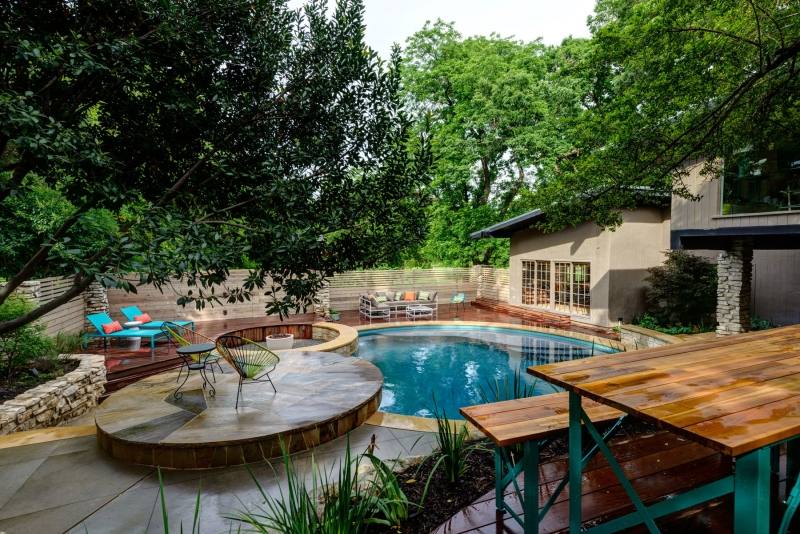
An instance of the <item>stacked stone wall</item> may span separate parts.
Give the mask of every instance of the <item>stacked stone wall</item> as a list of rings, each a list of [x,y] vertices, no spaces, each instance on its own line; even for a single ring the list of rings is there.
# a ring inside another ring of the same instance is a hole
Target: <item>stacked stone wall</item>
[[[748,331],[750,324],[750,310],[752,275],[752,266],[753,250],[751,245],[745,242],[736,242],[730,249],[724,251],[719,254],[717,266],[718,278],[717,301],[717,335],[729,335]]]
[[[0,405],[0,435],[21,431],[55,426],[85,413],[97,405],[98,399],[103,393],[106,380],[106,369],[103,355],[77,354],[65,357],[80,360],[77,368],[61,377],[35,387]]]

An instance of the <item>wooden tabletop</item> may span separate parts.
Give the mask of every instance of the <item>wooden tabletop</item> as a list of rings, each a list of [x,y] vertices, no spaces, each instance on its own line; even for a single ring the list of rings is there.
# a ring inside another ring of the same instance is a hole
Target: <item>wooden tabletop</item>
[[[528,368],[528,372],[583,396],[652,422],[730,455],[736,456],[800,434],[800,324],[766,331],[724,337],[709,341],[691,342]]]

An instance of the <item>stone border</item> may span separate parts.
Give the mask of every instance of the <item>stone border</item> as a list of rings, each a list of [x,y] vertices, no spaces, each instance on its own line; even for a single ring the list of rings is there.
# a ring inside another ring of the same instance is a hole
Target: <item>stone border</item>
[[[60,377],[35,387],[0,405],[0,435],[21,431],[55,426],[70,419],[83,414],[97,405],[98,398],[103,394],[106,377],[105,359],[103,355],[87,354],[72,354],[65,357],[81,361],[76,369]]]
[[[316,340],[322,340],[326,342],[316,345],[302,348],[303,351],[335,352],[343,355],[350,356],[356,352],[358,345],[358,332],[356,328],[342,324],[328,322],[312,323],[312,338]]]
[[[627,324],[620,327],[621,340],[629,350],[635,350],[647,348],[651,348],[679,343],[683,342],[683,340],[675,336],[649,329],[636,325],[629,325]]]

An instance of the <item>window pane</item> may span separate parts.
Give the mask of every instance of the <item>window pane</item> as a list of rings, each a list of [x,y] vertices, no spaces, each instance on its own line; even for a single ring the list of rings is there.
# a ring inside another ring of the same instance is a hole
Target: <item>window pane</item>
[[[536,300],[535,304],[538,306],[549,307],[550,303],[550,290],[551,286],[550,269],[550,261],[536,261],[536,268],[537,279],[536,284]]]
[[[755,213],[759,212],[800,210],[800,143],[787,143],[782,145],[776,145],[766,149],[749,149],[736,152],[725,158],[725,166],[723,176],[722,214]]]
[[[571,279],[571,264],[566,262],[555,262],[554,290],[555,304],[554,309],[559,312],[566,313],[570,313]]]
[[[590,267],[588,263],[574,263],[573,268],[572,299],[573,313],[588,316],[590,313]]]
[[[521,298],[522,304],[535,304],[535,293],[536,289],[535,282],[535,261],[522,261],[522,293]]]

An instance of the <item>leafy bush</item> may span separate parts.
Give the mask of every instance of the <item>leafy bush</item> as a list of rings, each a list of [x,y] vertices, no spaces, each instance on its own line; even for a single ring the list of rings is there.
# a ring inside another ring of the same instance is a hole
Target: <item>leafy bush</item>
[[[717,279],[716,266],[704,258],[681,250],[673,250],[665,253],[667,257],[663,265],[649,269],[649,275],[646,280],[649,285],[646,291],[647,314],[654,320],[656,324],[663,327],[682,326],[686,327],[712,325],[716,307],[717,291]]]
[[[369,453],[353,456],[348,443],[344,458],[338,463],[334,473],[320,473],[312,461],[312,473],[310,485],[304,476],[298,472],[288,452],[283,449],[283,464],[286,475],[286,492],[281,489],[277,497],[267,494],[251,472],[253,479],[263,498],[264,504],[255,510],[246,510],[229,518],[245,524],[254,532],[277,532],[287,534],[359,534],[367,532],[370,525],[394,526],[408,518],[409,504],[393,471],[378,458]],[[364,481],[359,477],[361,464],[364,458],[368,459],[374,467],[374,474]]]
[[[762,330],[770,329],[776,327],[770,320],[766,319],[753,315],[751,318],[751,330],[755,331]]]
[[[43,333],[43,327],[36,325],[28,324],[7,333],[0,335],[0,376],[7,382],[11,382],[31,366],[33,361],[51,358],[55,353],[55,343]],[[11,320],[21,316],[33,309],[33,304],[22,297],[12,295],[0,305],[0,322]]]
[[[440,468],[444,469],[444,474],[447,480],[452,484],[459,482],[467,467],[467,461],[472,454],[482,446],[477,443],[468,442],[469,432],[466,425],[458,424],[458,430],[454,428],[452,423],[448,420],[444,411],[440,411],[434,397],[434,414],[437,425],[437,432],[436,436],[437,448],[433,455],[434,465],[430,473],[426,486],[429,485],[434,475]]]

